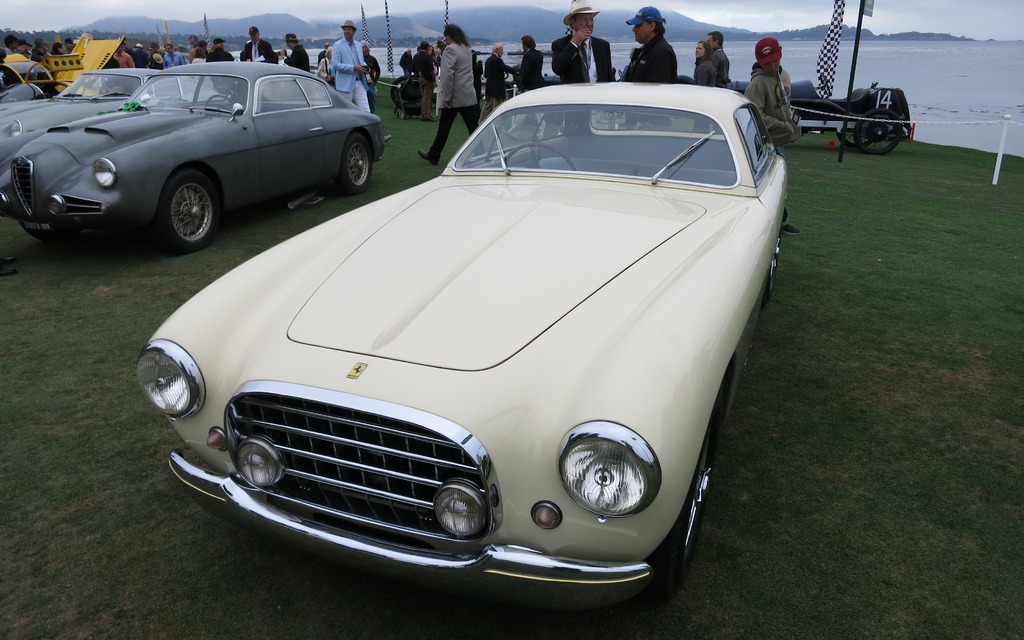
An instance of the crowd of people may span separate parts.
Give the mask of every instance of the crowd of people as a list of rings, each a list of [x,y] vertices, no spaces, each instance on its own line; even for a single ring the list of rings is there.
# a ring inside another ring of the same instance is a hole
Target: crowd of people
[[[399,65],[405,80],[417,82],[421,98],[419,118],[427,122],[440,121],[432,146],[417,153],[429,163],[437,165],[456,117],[461,117],[469,133],[508,97],[507,77],[511,74],[519,91],[528,91],[544,86],[543,57],[531,35],[522,36],[522,63],[516,68],[504,62],[504,44],[495,44],[486,62],[481,63],[460,26],[448,23],[434,45],[422,40],[414,53],[410,47],[400,56]],[[567,34],[551,42],[551,68],[563,84],[611,82],[615,80],[609,41],[593,36],[597,11],[585,0],[573,0],[563,20]],[[750,82],[744,93],[759,109],[778,152],[801,136],[799,120],[790,105],[791,80],[781,65],[782,47],[775,38],[764,38],[756,44]],[[333,43],[325,43],[314,72],[360,109],[375,114],[377,87],[382,69],[367,44],[356,40],[358,28],[351,19],[341,25],[342,37]],[[676,54],[666,38],[666,20],[656,7],[646,5],[627,21],[637,44],[620,76],[626,82],[677,83],[679,68]],[[234,56],[224,49],[224,39],[215,37],[211,50],[203,40],[191,35],[189,51],[185,55],[168,41],[161,55],[155,42],[148,51],[139,42],[130,51],[123,42],[113,57],[123,67],[167,68],[197,62],[234,61]],[[696,43],[693,78],[696,85],[730,88],[730,61],[723,47],[725,38],[720,31],[710,31],[705,39]],[[280,63],[311,72],[309,56],[296,34],[285,35],[285,48],[275,51],[272,45],[261,38],[259,28],[253,25],[239,57],[241,61]],[[47,55],[46,43],[38,38],[30,51],[27,41],[7,36],[2,53],[21,53],[34,59]],[[784,218],[783,232],[794,235],[801,233]],[[438,117],[431,111],[436,90]]]

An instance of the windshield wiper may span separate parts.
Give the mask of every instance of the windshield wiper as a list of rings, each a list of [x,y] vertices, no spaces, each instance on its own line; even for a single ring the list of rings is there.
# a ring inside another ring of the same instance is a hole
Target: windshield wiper
[[[501,143],[498,132],[494,124],[492,124],[491,128],[494,135],[499,153],[499,157],[502,169],[506,176],[511,174],[510,170],[507,164],[505,152]]]
[[[708,140],[718,132],[712,130],[704,136],[692,144],[669,162],[651,178],[651,184],[656,185],[661,175],[671,167],[686,160]]]

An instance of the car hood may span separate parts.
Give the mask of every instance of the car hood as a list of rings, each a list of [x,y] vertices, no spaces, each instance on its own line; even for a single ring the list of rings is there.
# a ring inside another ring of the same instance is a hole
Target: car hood
[[[112,147],[120,147],[180,130],[186,124],[204,116],[181,110],[168,111],[149,111],[119,112],[100,115],[49,128],[45,135],[38,139],[38,143],[57,145],[65,148],[82,164],[90,163],[103,153],[109,153]]]
[[[292,320],[288,333],[290,340],[314,346],[451,369],[480,371],[506,360],[653,249],[704,214],[704,208],[665,196],[666,190],[653,187],[630,190],[607,188],[594,181],[589,188],[564,188],[569,181],[555,181],[563,186],[456,185],[433,189],[392,216],[353,251],[340,257]]]

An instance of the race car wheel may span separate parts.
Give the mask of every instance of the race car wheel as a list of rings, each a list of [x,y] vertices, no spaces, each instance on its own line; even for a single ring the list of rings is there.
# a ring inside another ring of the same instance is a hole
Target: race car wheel
[[[372,174],[372,156],[369,143],[366,138],[357,133],[350,133],[343,147],[340,166],[335,181],[337,188],[347,195],[355,195],[364,192],[368,188]]]
[[[867,112],[862,116],[865,120],[858,120],[854,130],[854,141],[858,148],[865,153],[876,155],[886,154],[894,149],[899,143],[902,133],[902,126],[895,122],[902,119],[890,109],[878,108]]]
[[[403,108],[396,107],[394,111],[395,117],[401,120],[407,119],[406,118],[406,114]]]
[[[164,186],[153,222],[153,226],[157,239],[164,248],[173,253],[184,254],[201,250],[210,244],[219,225],[221,215],[219,194],[210,179],[204,174],[196,170],[186,169],[173,174]]]

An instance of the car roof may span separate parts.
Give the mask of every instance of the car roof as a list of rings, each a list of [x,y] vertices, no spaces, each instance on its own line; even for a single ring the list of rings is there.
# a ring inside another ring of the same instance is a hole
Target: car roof
[[[284,75],[300,77],[317,80],[316,76],[308,72],[295,69],[289,66],[263,63],[237,62],[226,61],[189,65],[183,65],[158,71],[155,75],[161,76],[166,75],[224,75],[228,74],[254,80],[263,77],[275,75]]]
[[[724,119],[730,118],[737,108],[748,102],[740,93],[726,89],[679,84],[613,83],[554,85],[519,94],[513,101],[516,106],[555,104],[633,104],[647,106],[694,110],[709,113]]]

